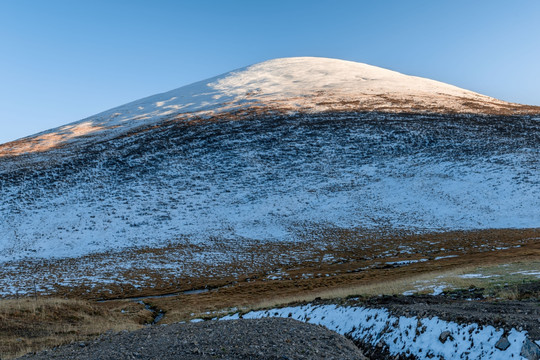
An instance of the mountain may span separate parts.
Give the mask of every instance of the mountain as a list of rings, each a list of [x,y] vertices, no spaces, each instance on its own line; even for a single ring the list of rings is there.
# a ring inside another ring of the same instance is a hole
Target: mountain
[[[207,269],[215,277],[222,276],[220,265],[241,260],[254,266],[265,265],[264,257],[246,258],[247,248],[264,251],[266,243],[300,244],[317,241],[318,248],[326,248],[327,232],[364,229],[368,232],[421,232],[505,228],[532,228],[540,226],[540,108],[504,102],[457,87],[354,62],[316,58],[289,58],[267,61],[171,91],[141,99],[83,120],[0,146],[0,263],[0,296],[27,291],[37,272],[43,280],[42,291],[83,283],[89,288],[110,283],[109,273],[118,281],[135,286],[149,285],[144,276],[131,274],[142,267],[162,277],[186,277]],[[282,261],[310,258],[308,252],[283,255]]]
[[[450,85],[428,79],[407,75],[373,66],[349,61],[323,58],[300,57],[270,60],[170,91],[141,99],[82,120],[29,137],[0,146],[0,156],[15,155],[38,151],[45,151],[90,136],[113,137],[139,127],[144,127],[167,120],[188,121],[234,115],[239,117],[260,114],[278,114],[342,112],[439,113],[460,113],[509,115],[539,113],[540,107],[527,106],[502,101]]]

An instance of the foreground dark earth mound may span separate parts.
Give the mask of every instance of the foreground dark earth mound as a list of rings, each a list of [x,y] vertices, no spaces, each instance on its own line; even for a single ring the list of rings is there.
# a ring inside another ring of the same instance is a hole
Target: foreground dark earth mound
[[[320,326],[304,323],[290,319],[269,319],[254,320],[211,321],[150,327],[137,331],[104,335],[94,341],[82,343],[76,343],[32,355],[26,355],[20,359],[157,359],[163,360],[172,359],[366,359],[351,341],[340,335]]]

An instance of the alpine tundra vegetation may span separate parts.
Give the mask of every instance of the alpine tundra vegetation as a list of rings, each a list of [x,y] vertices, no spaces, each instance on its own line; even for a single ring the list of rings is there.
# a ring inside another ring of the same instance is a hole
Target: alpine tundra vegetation
[[[164,93],[154,95],[51,130],[0,145],[0,297],[0,354],[10,357],[72,341],[89,341],[109,329],[119,330],[195,319],[287,317],[324,326],[348,337],[368,356],[375,358],[462,359],[538,359],[539,282],[540,166],[540,108],[506,102],[447,84],[350,61],[299,56],[262,62]],[[57,327],[42,328],[35,321],[49,322],[51,309],[58,313]],[[503,302],[511,312],[503,312],[498,304]]]

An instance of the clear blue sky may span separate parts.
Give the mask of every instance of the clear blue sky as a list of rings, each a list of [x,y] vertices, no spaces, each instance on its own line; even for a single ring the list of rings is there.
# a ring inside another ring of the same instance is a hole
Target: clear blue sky
[[[509,101],[540,105],[540,0],[502,1],[497,0],[397,1],[238,0],[146,1],[0,0],[0,143],[75,121],[129,101],[175,88],[250,64],[273,58],[295,56],[322,56],[368,63],[409,74],[431,78]]]

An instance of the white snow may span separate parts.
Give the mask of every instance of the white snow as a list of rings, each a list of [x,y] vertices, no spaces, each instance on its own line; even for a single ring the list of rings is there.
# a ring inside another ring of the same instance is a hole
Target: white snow
[[[440,260],[450,258],[454,258],[459,256],[457,255],[448,255],[446,256],[439,256],[434,259],[435,260]]]
[[[413,355],[420,359],[443,359],[447,360],[458,359],[494,360],[523,359],[520,355],[521,349],[526,337],[526,332],[512,329],[507,336],[510,346],[504,351],[499,350],[494,346],[504,333],[503,329],[497,329],[491,326],[483,326],[476,324],[460,324],[435,318],[422,318],[399,316],[394,316],[384,309],[378,309],[349,306],[325,305],[308,305],[253,311],[243,315],[242,318],[249,319],[272,317],[279,317],[290,318],[314,324],[318,324],[343,335],[348,334],[353,338],[375,346],[380,343],[386,346],[392,355],[402,354]],[[450,331],[450,336],[444,343],[438,339],[443,331]],[[219,318],[222,320],[239,319],[239,313]]]
[[[445,282],[437,280],[441,277],[437,277],[435,282],[431,280],[421,280],[415,281],[412,285],[413,289],[403,292],[403,295],[409,296],[410,295],[421,292],[431,291],[431,295],[435,296],[443,293],[445,289],[451,287],[450,285]]]
[[[540,271],[529,270],[527,271],[522,271],[514,272],[511,274],[516,274],[528,276],[535,276],[539,278],[540,278]]]
[[[366,114],[347,120],[343,114],[329,115],[320,115],[331,125],[324,125],[320,120],[288,118],[274,128],[272,118],[225,122],[222,135],[184,137],[177,132],[175,142],[168,138],[156,138],[157,148],[137,148],[143,141],[135,136],[118,138],[110,142],[96,142],[91,149],[100,156],[86,158],[84,152],[67,147],[30,157],[1,158],[0,163],[0,268],[7,274],[21,273],[12,261],[25,261],[63,257],[71,258],[108,251],[121,251],[127,248],[163,246],[181,239],[201,246],[203,253],[183,255],[182,260],[207,264],[227,263],[233,259],[232,253],[208,245],[211,238],[224,242],[306,241],[297,235],[320,226],[331,228],[402,229],[424,231],[464,230],[486,228],[531,228],[540,225],[540,192],[538,170],[538,149],[522,145],[518,127],[488,150],[476,150],[493,138],[487,126],[446,119],[434,122],[423,116],[393,119],[386,114]],[[101,134],[103,139],[143,124],[147,125],[184,113],[183,120],[254,104],[316,111],[329,110],[320,100],[362,100],[380,93],[399,97],[406,93],[422,99],[423,92],[436,99],[438,95],[475,97],[479,95],[434,81],[412,77],[363,64],[322,58],[289,58],[264,62],[175,90],[133,102],[66,126],[42,133],[19,146],[20,151],[45,150],[74,138],[93,140],[82,135]],[[67,283],[76,281],[74,265],[89,273],[87,280],[109,281],[102,269],[131,269],[139,265],[136,259],[123,263],[95,265],[77,261],[62,275]],[[22,290],[13,284],[18,280],[4,275],[0,280],[0,295]],[[186,275],[181,264],[173,268],[166,259],[156,271]],[[452,136],[441,136],[441,125],[449,123],[445,130],[458,128]],[[24,163],[33,159],[41,166]],[[180,129],[187,132],[195,125]]]
[[[480,279],[484,279],[488,278],[497,277],[501,275],[488,275],[475,273],[471,273],[469,274],[465,274],[459,275],[460,278],[469,279],[473,279],[475,278]]]
[[[404,96],[410,95],[419,96],[425,94],[444,94],[456,96],[479,96],[479,94],[450,85],[428,79],[406,75],[378,67],[356,62],[324,58],[298,57],[271,60],[229,73],[219,77],[209,83],[208,87],[218,91],[217,98],[225,97],[239,99],[249,93],[254,93],[256,99],[262,99],[271,101],[284,100],[291,102],[296,98],[322,91],[326,92],[337,91],[344,95],[351,96],[358,94],[394,94]]]
[[[436,286],[433,288],[433,292],[432,295],[434,296],[442,294],[445,291],[443,290],[447,287],[444,285],[438,285],[440,286]]]
[[[425,262],[429,260],[427,259],[420,259],[416,260],[406,260],[400,261],[388,262],[385,264],[392,265],[401,266],[408,265],[420,262]]]
[[[26,256],[41,257],[81,256],[92,252],[118,249],[128,246],[158,246],[179,236],[188,237],[194,242],[203,241],[202,235],[280,241],[295,240],[295,224],[313,223],[348,228],[358,226],[369,228],[389,224],[394,228],[427,229],[530,228],[540,225],[540,187],[526,183],[518,183],[513,179],[521,172],[527,171],[526,159],[512,158],[513,168],[465,164],[419,164],[416,158],[388,160],[370,176],[372,165],[339,163],[338,156],[335,168],[341,175],[337,179],[327,172],[312,172],[310,164],[298,164],[294,177],[282,171],[278,163],[271,181],[250,181],[272,170],[268,167],[250,170],[250,174],[218,180],[210,177],[182,178],[183,183],[191,185],[177,188],[174,183],[178,177],[196,169],[182,165],[158,171],[156,178],[174,180],[152,183],[135,181],[127,185],[110,184],[101,191],[92,183],[80,183],[75,186],[56,185],[62,190],[60,197],[51,192],[48,196],[35,197],[30,204],[17,203],[18,213],[14,213],[7,203],[0,204],[0,212],[6,221],[0,222],[0,260],[11,260]],[[4,199],[16,199],[19,188],[6,188],[2,195]],[[220,161],[224,170],[233,165],[210,157],[207,162]],[[206,189],[195,192],[191,189]]]
[[[0,150],[0,157],[7,154],[18,154],[35,151],[45,151],[68,141],[98,134],[110,137],[140,126],[145,126],[177,116],[187,120],[194,115],[206,117],[219,113],[254,105],[285,108],[291,112],[300,111],[320,111],[340,109],[340,101],[368,102],[374,111],[379,107],[386,109],[394,107],[397,111],[404,106],[408,109],[421,104],[435,108],[453,107],[456,112],[461,110],[461,102],[455,102],[457,97],[495,103],[505,103],[495,99],[437,81],[403,74],[378,67],[356,62],[326,58],[306,57],[295,57],[270,60],[243,68],[166,92],[141,99],[64,126],[46,131],[24,139],[24,141]],[[390,98],[399,101],[408,100],[407,105],[391,105]]]

